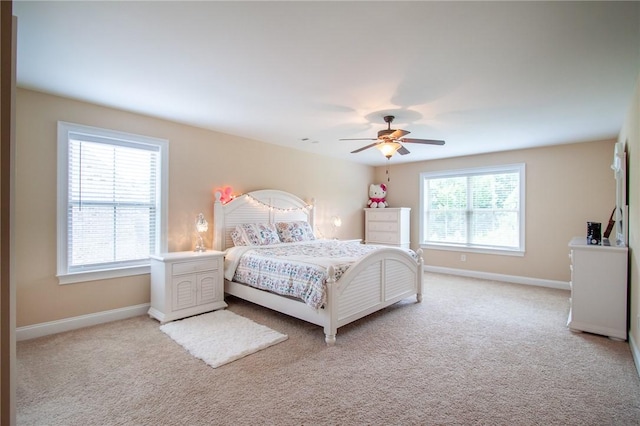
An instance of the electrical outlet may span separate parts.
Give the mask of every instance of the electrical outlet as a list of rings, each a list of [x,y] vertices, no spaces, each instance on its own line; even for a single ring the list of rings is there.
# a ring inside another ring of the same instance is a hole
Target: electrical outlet
[[[466,255],[464,254],[462,254],[460,258],[460,259],[462,262],[466,262]]]

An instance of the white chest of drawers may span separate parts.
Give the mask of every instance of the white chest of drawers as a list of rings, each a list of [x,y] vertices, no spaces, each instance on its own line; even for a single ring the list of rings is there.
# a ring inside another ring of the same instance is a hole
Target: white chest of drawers
[[[627,340],[627,275],[628,249],[624,247],[616,247],[597,245],[587,245],[585,237],[576,237],[569,243],[571,264],[571,294],[570,311],[567,325],[572,330],[589,332],[623,340]]]
[[[155,256],[151,256],[151,306],[147,314],[157,319],[162,323],[226,307],[224,300],[224,253],[218,251],[192,252],[181,252],[165,253]]]
[[[400,208],[390,208],[376,209],[365,208],[365,244],[380,244],[409,248],[410,244],[410,208],[404,207]]]

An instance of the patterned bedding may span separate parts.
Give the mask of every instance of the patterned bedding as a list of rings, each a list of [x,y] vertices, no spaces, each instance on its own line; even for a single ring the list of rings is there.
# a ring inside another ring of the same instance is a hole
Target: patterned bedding
[[[383,246],[365,245],[355,242],[328,240],[316,240],[302,242],[284,243],[265,246],[243,246],[233,247],[228,250],[225,257],[225,278],[261,289],[300,299],[313,308],[320,308],[326,300],[324,284],[328,276],[327,270],[330,265],[334,265],[337,281],[348,268],[361,257]]]

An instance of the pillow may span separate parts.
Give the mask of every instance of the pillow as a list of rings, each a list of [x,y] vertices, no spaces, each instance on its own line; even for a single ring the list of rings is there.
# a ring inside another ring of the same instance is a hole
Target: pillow
[[[281,242],[287,242],[310,241],[316,239],[312,229],[309,223],[305,221],[294,221],[292,222],[280,222],[276,223],[276,228]]]
[[[234,232],[237,232],[236,238],[241,239],[244,244],[236,244],[234,239],[234,245],[252,245],[250,246],[264,245],[277,244],[281,242],[275,227],[274,224],[264,223],[260,224],[254,223],[246,224],[237,225]],[[232,232],[232,234],[232,240],[234,237]]]
[[[247,245],[247,244],[244,239],[243,233],[236,228],[232,231],[231,231],[230,235],[233,242],[234,246],[243,246]]]

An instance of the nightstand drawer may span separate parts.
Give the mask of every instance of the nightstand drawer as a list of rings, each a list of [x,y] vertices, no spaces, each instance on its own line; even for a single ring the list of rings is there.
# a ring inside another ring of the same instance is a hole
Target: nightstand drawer
[[[191,273],[195,272],[211,270],[219,268],[219,259],[209,259],[205,260],[175,263],[172,266],[172,274],[175,275]]]

